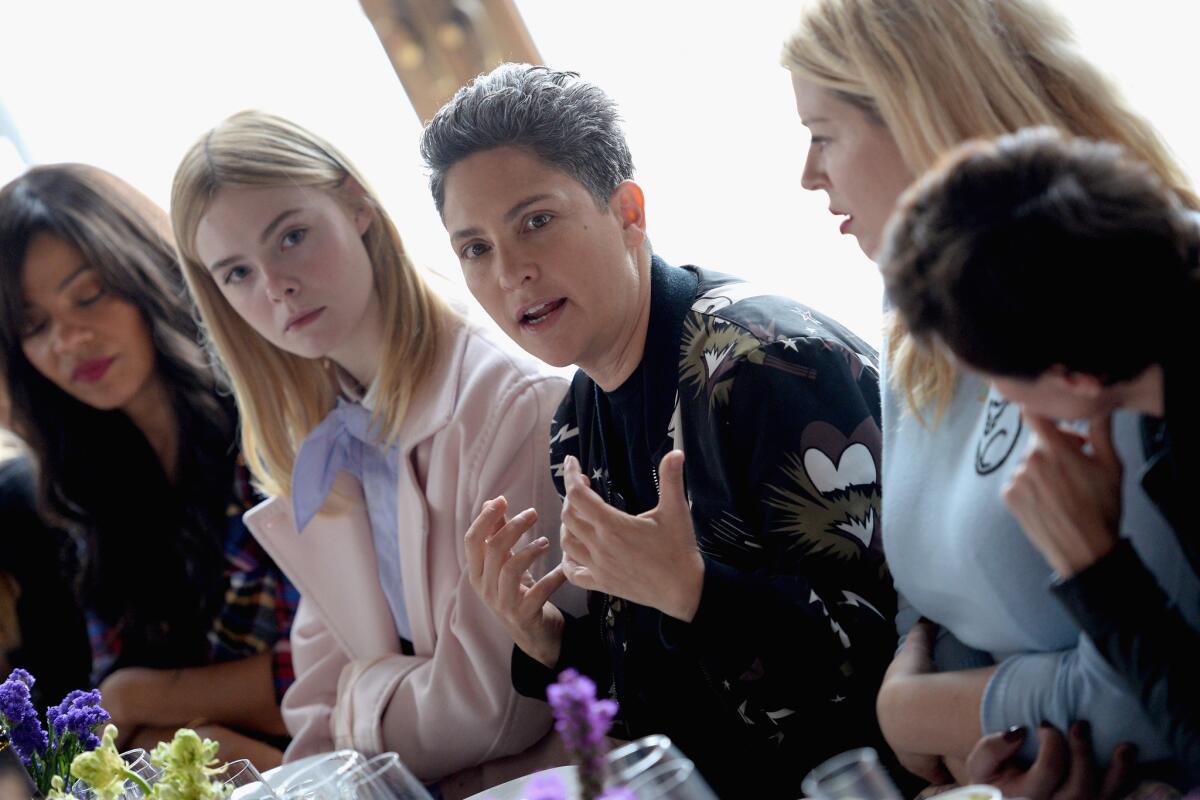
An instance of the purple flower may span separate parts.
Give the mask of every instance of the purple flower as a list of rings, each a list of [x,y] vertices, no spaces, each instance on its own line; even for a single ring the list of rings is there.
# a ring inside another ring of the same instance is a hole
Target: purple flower
[[[566,785],[556,774],[537,774],[526,781],[522,788],[522,800],[568,800],[568,795]]]
[[[98,690],[93,689],[89,691],[75,690],[69,693],[58,706],[47,708],[47,720],[58,740],[68,734],[73,734],[79,741],[85,750],[92,750],[99,746],[100,740],[94,730],[110,720],[110,715],[100,706],[101,696]]]
[[[606,748],[606,736],[617,710],[617,704],[611,700],[596,700],[595,682],[571,669],[562,672],[557,683],[548,687],[547,696],[555,718],[555,726],[568,752],[578,767],[581,792],[585,800],[596,799],[602,790],[605,767],[603,758]]]
[[[30,699],[30,689],[35,681],[24,669],[13,669],[8,678],[0,686],[0,721],[7,727],[10,740],[16,752],[24,764],[28,764],[35,754],[41,754],[49,744],[48,739]]]
[[[633,791],[625,787],[615,787],[605,790],[596,800],[636,800],[636,796]]]
[[[14,668],[10,673],[6,680],[17,680],[23,682],[28,688],[32,688],[36,684],[36,679],[27,671],[22,668]]]

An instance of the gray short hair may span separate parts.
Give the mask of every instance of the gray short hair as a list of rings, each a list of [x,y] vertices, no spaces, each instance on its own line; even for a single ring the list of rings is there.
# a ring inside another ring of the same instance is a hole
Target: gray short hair
[[[453,165],[472,154],[502,146],[523,147],[583,184],[600,205],[606,203],[618,185],[633,175],[632,159],[620,125],[615,103],[598,87],[579,78],[578,74],[525,64],[504,63],[460,89],[426,126],[421,139],[421,153],[430,171],[430,187],[439,213],[443,212],[445,175]]]

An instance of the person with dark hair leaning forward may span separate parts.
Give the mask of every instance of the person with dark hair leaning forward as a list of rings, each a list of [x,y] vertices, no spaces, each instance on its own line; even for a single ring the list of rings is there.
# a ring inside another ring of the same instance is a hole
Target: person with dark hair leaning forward
[[[1200,548],[1187,500],[1197,484],[1196,427],[1185,376],[1195,364],[1190,338],[1178,330],[1197,314],[1200,240],[1197,218],[1153,170],[1113,144],[1066,138],[1050,129],[1035,129],[965,146],[903,196],[885,242],[881,265],[891,300],[915,336],[951,350],[963,367],[987,377],[1000,393],[1020,405],[1037,438],[1003,492],[1004,502],[1057,574],[1054,593],[1107,660],[1136,691],[1149,717],[1169,740],[1187,786],[1200,782],[1200,685],[1196,680],[1200,633],[1183,616],[1126,538],[1120,537],[1122,463],[1112,444],[1111,415],[1117,408],[1141,412],[1147,463],[1141,477],[1142,487],[1172,525],[1192,570],[1200,572]],[[1059,427],[1057,420],[1088,420],[1087,435]]]

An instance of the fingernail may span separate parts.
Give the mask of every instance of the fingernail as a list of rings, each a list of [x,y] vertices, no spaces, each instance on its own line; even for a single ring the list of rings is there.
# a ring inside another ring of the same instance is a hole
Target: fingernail
[[[1013,743],[1021,741],[1027,736],[1027,729],[1023,726],[1016,726],[1014,725],[1007,730],[1003,735],[1004,742]]]
[[[1047,729],[1054,729],[1054,726],[1049,722],[1045,720],[1042,720],[1039,725],[1040,728]]]
[[[543,536],[534,541],[533,544],[536,547],[540,549],[545,547],[549,545],[548,538]]]
[[[1070,731],[1072,736],[1079,738],[1087,737],[1090,733],[1090,726],[1088,722],[1083,720],[1072,723]]]

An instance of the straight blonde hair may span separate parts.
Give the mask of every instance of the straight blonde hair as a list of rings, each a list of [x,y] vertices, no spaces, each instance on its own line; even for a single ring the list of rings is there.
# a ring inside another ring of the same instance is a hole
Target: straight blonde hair
[[[973,138],[990,138],[1033,126],[1051,126],[1071,135],[1115,142],[1151,167],[1190,209],[1200,208],[1186,175],[1148,121],[1133,111],[1110,81],[1078,52],[1067,22],[1039,0],[814,0],[807,4],[799,26],[784,45],[783,64],[797,76],[824,87],[888,128],[913,176],[921,174],[956,145]],[[937,420],[952,399],[958,375],[944,352],[916,343],[896,314],[889,314],[885,324],[890,384],[904,395],[909,409],[919,420],[930,405]]]
[[[335,405],[340,389],[336,374],[319,359],[309,359],[286,352],[267,341],[233,310],[195,250],[197,227],[222,188],[315,187],[335,194],[349,177],[360,184],[375,213],[363,237],[383,311],[386,345],[375,383],[378,399],[375,415],[388,442],[396,440],[415,395],[435,363],[451,321],[458,317],[425,282],[406,254],[397,229],[353,164],[327,142],[288,120],[255,110],[233,115],[204,135],[185,155],[175,175],[172,189],[171,216],[184,276],[207,329],[209,341],[234,390],[241,417],[243,453],[262,490],[271,495],[289,495],[293,465],[301,442]]]

